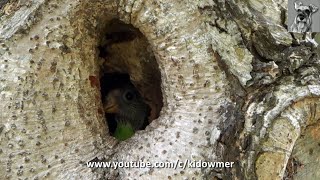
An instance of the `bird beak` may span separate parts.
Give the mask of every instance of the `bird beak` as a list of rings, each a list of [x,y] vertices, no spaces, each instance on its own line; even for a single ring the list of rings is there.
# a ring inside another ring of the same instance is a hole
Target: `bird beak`
[[[119,112],[119,108],[117,100],[117,96],[114,94],[117,92],[112,92],[107,96],[106,100],[106,104],[104,106],[105,113],[117,113]]]
[[[118,109],[117,105],[108,105],[110,106],[105,106],[104,111],[105,109],[105,113],[118,113],[119,110]]]

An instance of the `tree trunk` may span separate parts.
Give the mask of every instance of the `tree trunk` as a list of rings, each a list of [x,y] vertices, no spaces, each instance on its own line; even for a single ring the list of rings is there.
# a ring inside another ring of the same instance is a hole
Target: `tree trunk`
[[[287,30],[287,1],[262,1],[258,0],[238,1],[171,1],[125,0],[67,1],[50,0],[33,1],[13,0],[0,3],[2,15],[0,19],[1,53],[0,66],[0,179],[175,179],[320,179],[319,142],[320,96],[320,66],[315,43],[307,38],[310,34],[290,34]],[[151,107],[150,125],[126,141],[119,142],[109,134],[102,103],[101,86],[100,78],[106,72],[116,72],[127,73]],[[150,162],[153,166],[158,162],[200,162],[234,162],[233,167],[225,168],[191,167],[191,163],[187,167],[167,168],[87,168],[87,162],[124,162],[137,161]],[[127,39],[106,39],[106,34],[113,34],[125,31]],[[100,46],[107,48],[108,53],[102,57]]]

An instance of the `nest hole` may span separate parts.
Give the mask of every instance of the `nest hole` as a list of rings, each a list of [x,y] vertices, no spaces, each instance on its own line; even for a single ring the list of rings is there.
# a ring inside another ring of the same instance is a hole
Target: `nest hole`
[[[163,105],[161,86],[161,76],[158,64],[151,47],[146,38],[138,29],[129,24],[127,24],[115,19],[108,23],[102,36],[99,48],[99,57],[101,61],[100,79],[101,89],[101,96],[110,135],[114,136],[117,126],[124,121],[133,124],[134,130],[143,130],[149,123],[158,118]],[[146,118],[140,118],[146,116]]]

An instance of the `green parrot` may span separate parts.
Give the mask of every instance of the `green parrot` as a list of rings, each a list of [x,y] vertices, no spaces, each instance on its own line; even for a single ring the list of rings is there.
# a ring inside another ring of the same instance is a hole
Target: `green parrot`
[[[115,131],[113,135],[117,139],[122,141],[127,139],[134,135],[137,130],[140,130],[146,126],[147,120],[149,113],[149,108],[139,93],[132,84],[126,84],[124,86],[110,90],[105,98],[105,103],[104,107],[105,113],[110,113],[115,114],[116,127]]]

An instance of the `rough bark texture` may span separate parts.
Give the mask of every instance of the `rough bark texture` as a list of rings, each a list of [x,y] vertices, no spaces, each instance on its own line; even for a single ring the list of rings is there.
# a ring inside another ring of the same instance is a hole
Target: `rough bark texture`
[[[265,179],[320,178],[319,150],[319,126],[320,64],[314,43],[304,39],[308,35],[291,34],[287,32],[286,14],[287,0],[272,0],[223,1],[219,0],[191,1],[108,0],[82,1],[39,0],[29,1],[18,0],[1,2],[0,35],[1,43],[0,78],[0,178],[59,179],[122,179],[127,178],[150,179]],[[153,111],[151,119],[158,117],[143,131],[139,131],[130,139],[120,143],[109,135],[102,107],[99,79],[104,71],[129,73],[131,79],[147,100]],[[228,169],[190,168],[184,169],[140,169],[136,168],[112,169],[92,169],[85,166],[86,162],[96,159],[104,161],[140,161],[157,162],[194,160],[213,161],[234,161],[236,165]],[[137,29],[124,28],[127,32],[133,30],[134,37],[128,36],[127,41],[105,40],[105,34],[124,31],[122,26],[112,26],[115,21],[130,24]],[[102,57],[98,47],[107,44],[108,53]]]

